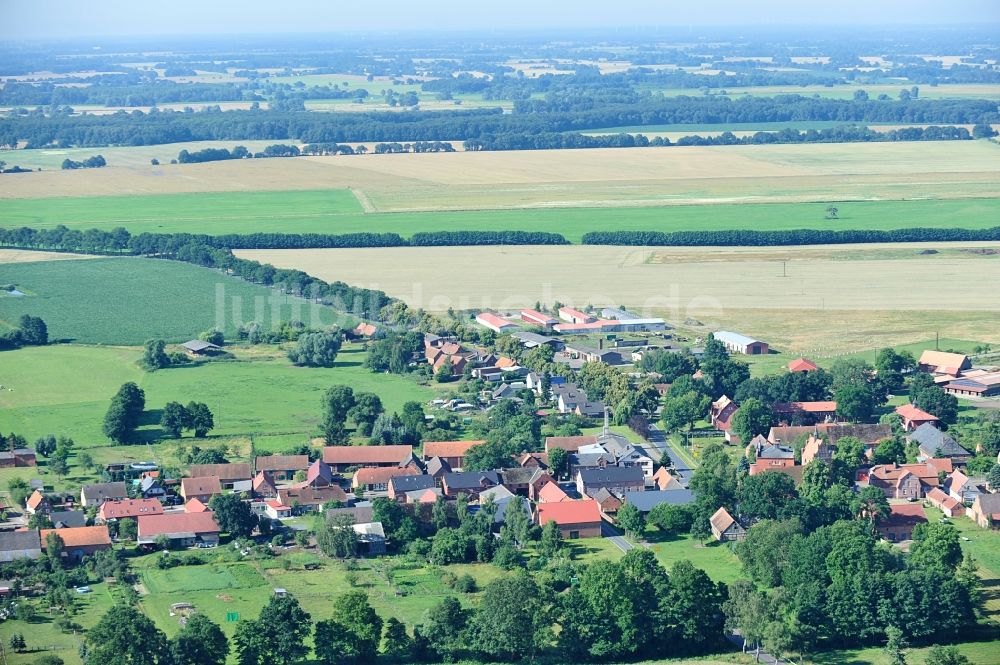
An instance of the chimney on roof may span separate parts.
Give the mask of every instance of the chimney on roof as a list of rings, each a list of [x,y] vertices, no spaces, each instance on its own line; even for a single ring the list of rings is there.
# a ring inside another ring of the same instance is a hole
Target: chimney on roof
[[[606,404],[604,407],[604,424],[603,435],[608,437],[609,431],[609,409]]]
[[[603,350],[603,345],[604,341],[603,337],[602,337],[598,339],[598,344],[599,344],[598,348],[602,350]]]

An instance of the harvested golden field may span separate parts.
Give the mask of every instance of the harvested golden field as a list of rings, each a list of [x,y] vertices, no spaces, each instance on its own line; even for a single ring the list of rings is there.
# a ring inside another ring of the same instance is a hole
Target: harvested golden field
[[[12,249],[0,249],[0,264],[30,263],[35,262],[65,260],[87,259],[100,258],[99,256],[56,252],[33,251]]]
[[[653,248],[591,246],[406,248],[327,250],[246,250],[236,254],[287,268],[297,268],[322,278],[382,289],[410,304],[432,310],[489,308],[505,311],[557,301],[574,305],[621,305],[648,315],[662,316],[677,324],[692,319],[708,324],[724,324],[798,349],[854,349],[885,340],[901,343],[926,339],[936,331],[945,336],[1000,341],[1000,290],[1000,243],[918,243],[895,245],[816,246],[777,248]]]
[[[173,157],[182,145],[107,149],[108,168],[76,171],[48,170],[0,179],[0,198],[27,198],[65,196],[352,188],[370,211],[468,210],[510,208],[658,206],[676,204],[991,197],[1000,197],[1000,146],[986,141],[952,142],[648,148],[344,156],[216,162],[201,164],[150,166],[150,155]],[[29,150],[0,155],[8,164],[29,156]]]

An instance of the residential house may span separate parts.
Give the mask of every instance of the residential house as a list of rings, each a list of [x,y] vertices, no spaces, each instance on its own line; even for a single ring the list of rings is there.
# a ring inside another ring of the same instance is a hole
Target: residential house
[[[181,487],[180,494],[185,501],[189,501],[195,497],[204,503],[207,504],[213,496],[223,493],[220,479],[216,476],[210,476],[208,477],[194,477],[181,479]]]
[[[958,517],[964,515],[965,511],[964,504],[943,491],[941,488],[935,487],[926,493],[926,500],[938,508],[948,517]]]
[[[422,474],[418,475],[407,475],[395,476],[389,479],[387,486],[388,497],[398,502],[406,502],[407,494],[411,492],[432,489],[437,487],[436,479],[431,475]]]
[[[796,485],[801,484],[803,476],[804,467],[795,463],[794,459],[759,459],[749,465],[749,475],[753,476],[768,472],[781,473],[792,478]]]
[[[62,541],[62,556],[74,563],[80,563],[85,556],[109,549],[113,546],[110,535],[106,524],[96,526],[85,526],[73,528],[57,529],[43,529],[40,533],[42,549],[46,549],[46,540],[49,534],[55,533]]]
[[[798,358],[789,362],[788,367],[789,372],[795,373],[798,372],[803,372],[818,371],[818,366],[812,361],[805,358]]]
[[[652,476],[654,491],[662,491],[683,488],[683,483],[677,477],[673,475],[667,467],[660,467]]]
[[[794,449],[790,446],[779,443],[773,443],[763,438],[763,436],[757,435],[747,446],[745,450],[746,457],[761,460],[790,460],[794,463],[795,454]]]
[[[163,514],[163,505],[158,499],[129,499],[122,501],[107,501],[102,504],[96,518],[96,524],[127,518],[137,518],[142,515],[150,515]]]
[[[938,474],[943,470],[946,474],[952,471],[949,459],[929,460],[923,463],[901,465],[897,464],[877,465],[871,468],[868,474],[868,485],[875,487],[880,487],[888,499],[911,499],[915,500],[923,497],[927,490],[938,485]]]
[[[352,334],[356,337],[362,339],[372,339],[378,332],[378,328],[374,324],[362,322],[352,330]]]
[[[480,492],[495,486],[501,484],[498,472],[493,470],[477,472],[453,472],[444,474],[442,478],[442,488],[446,497],[454,498],[463,493],[472,497],[478,496]]]
[[[895,413],[900,416],[904,430],[910,432],[915,430],[925,424],[933,426],[941,421],[935,416],[920,409],[912,404],[905,404],[895,408]]]
[[[296,484],[297,487],[310,487],[317,488],[326,487],[334,484],[334,475],[330,466],[321,460],[317,460],[311,463],[306,473],[306,479],[300,483]]]
[[[694,492],[688,489],[679,488],[677,489],[636,492],[625,492],[624,497],[624,502],[632,505],[645,515],[655,507],[663,504],[678,506],[691,504],[694,500]]]
[[[928,522],[923,506],[919,503],[890,504],[890,512],[888,516],[879,520],[876,524],[876,529],[883,539],[896,543],[912,540],[913,531],[916,525]]]
[[[34,530],[0,532],[0,563],[6,563],[23,558],[38,559],[41,555],[41,544],[39,530]]]
[[[449,464],[440,458],[432,457],[426,463],[426,474],[432,477],[439,483],[444,475],[453,471]]]
[[[966,355],[962,354],[928,350],[924,350],[918,361],[918,370],[940,375],[960,376],[963,371],[971,368],[971,361]]]
[[[829,463],[833,458],[834,449],[822,436],[810,435],[801,453],[801,462],[804,467],[814,460],[819,459]]]
[[[293,511],[312,512],[323,512],[326,505],[335,502],[345,506],[348,502],[348,496],[343,489],[336,485],[319,488],[307,487],[292,487],[279,489],[277,498],[282,504],[291,506]]]
[[[189,547],[199,542],[214,544],[218,543],[220,530],[212,511],[192,513],[168,513],[160,515],[143,515],[138,518],[138,537],[137,542],[141,545],[153,545],[161,536],[169,540],[174,547]]]
[[[401,468],[397,467],[369,467],[358,469],[355,473],[352,480],[351,487],[354,489],[362,488],[366,491],[382,492],[388,489],[389,483],[392,478],[400,476],[413,476],[420,475],[419,471],[409,468]]]
[[[550,465],[548,455],[548,453],[536,453],[524,452],[518,459],[518,464],[522,467],[530,467],[539,468],[543,470],[548,470]]]
[[[738,410],[739,406],[727,396],[724,395],[718,399],[712,402],[710,410],[710,420],[714,428],[724,432],[727,441],[731,441],[735,439],[731,432],[732,418]]]
[[[436,486],[432,488],[415,490],[404,493],[404,498],[403,502],[407,504],[414,504],[419,505],[436,503],[439,498],[443,496],[442,490]]]
[[[465,457],[470,449],[485,442],[484,440],[470,440],[466,441],[431,441],[423,443],[423,460],[430,460],[431,458],[438,457],[447,463],[452,470],[461,469],[465,464]]]
[[[536,499],[536,503],[556,503],[570,500],[569,497],[556,482],[552,481],[544,485],[538,492]]]
[[[264,502],[264,513],[271,519],[278,520],[288,518],[293,515],[293,507],[283,504],[279,499],[271,499]]]
[[[780,423],[799,424],[814,424],[820,422],[831,422],[836,421],[837,401],[796,401],[798,402],[776,403],[771,406]]]
[[[150,475],[146,475],[139,481],[139,492],[143,498],[154,498],[158,499],[165,496],[166,492],[159,477]]]
[[[255,467],[258,474],[264,472],[268,474],[274,482],[292,482],[298,472],[307,472],[310,462],[308,455],[269,455],[255,457]]]
[[[805,442],[810,435],[817,436],[824,435],[829,444],[835,448],[838,440],[848,436],[857,438],[865,444],[866,451],[870,454],[878,444],[893,437],[892,426],[879,424],[817,423],[813,425],[795,426],[776,426],[771,428],[767,437],[770,442],[793,446],[798,441]]]
[[[359,446],[344,445],[340,446],[326,446],[323,450],[323,461],[327,464],[336,472],[343,472],[351,468],[366,467],[390,467],[395,466],[412,456],[413,448],[409,445],[373,445]]]
[[[26,501],[26,512],[29,516],[38,513],[48,514],[51,510],[51,506],[49,500],[44,496],[40,490],[35,489]]]
[[[59,529],[74,528],[86,526],[87,519],[86,515],[83,511],[75,510],[65,510],[63,511],[52,511],[49,516],[54,528]]]
[[[499,485],[486,490],[479,494],[479,509],[491,502],[495,508],[493,521],[496,528],[503,524],[506,520],[508,507],[510,506],[516,495],[503,485]],[[530,505],[528,501],[522,498],[519,502],[530,522],[532,518]]]
[[[249,463],[226,463],[224,464],[195,464],[191,465],[189,474],[192,478],[217,477],[222,489],[233,490],[235,485],[242,481],[250,481],[254,476]]]
[[[555,522],[559,528],[563,538],[570,539],[600,537],[602,533],[602,518],[597,501],[587,500],[551,502],[539,503],[535,509],[535,521],[541,527],[551,521]]]
[[[110,483],[104,483],[84,485],[81,490],[81,505],[85,507],[100,506],[103,502],[108,500],[117,501],[128,499],[128,493],[124,482],[112,482]]]
[[[534,500],[541,488],[553,480],[549,473],[538,467],[519,467],[515,468],[503,469],[499,472],[502,484],[513,493]]]
[[[277,487],[273,480],[272,476],[268,472],[260,471],[254,478],[252,484],[252,492],[254,497],[268,499],[277,497]]]
[[[1000,528],[1000,493],[985,493],[977,496],[968,512],[969,517],[974,521],[982,528],[989,528],[996,529]]]
[[[605,488],[600,488],[590,497],[598,503],[601,513],[608,515],[614,515],[622,505],[622,499],[607,489]]]
[[[720,331],[713,334],[717,341],[721,342],[726,349],[732,353],[748,355],[765,355],[769,353],[769,347],[767,343],[752,338],[738,333],[727,331]]]
[[[724,542],[741,541],[745,539],[746,535],[746,530],[724,507],[720,507],[713,515],[710,519],[710,524],[713,536],[717,541]]]
[[[33,467],[37,465],[35,449],[23,447],[10,450],[6,450],[0,451],[0,468]]]
[[[921,457],[925,459],[936,458],[948,458],[955,464],[961,465],[966,463],[973,455],[956,442],[953,438],[930,423],[925,423],[912,432],[907,438],[912,442],[918,444],[918,450]]]
[[[959,469],[955,469],[945,480],[944,487],[950,496],[964,504],[968,505],[975,501],[976,497],[984,493],[988,493],[986,486],[986,481],[985,477],[979,477],[971,478],[964,473]]]
[[[576,489],[582,495],[591,497],[601,488],[617,493],[632,491],[640,492],[645,490],[645,478],[641,467],[626,467],[609,466],[602,468],[579,469],[576,474]]]

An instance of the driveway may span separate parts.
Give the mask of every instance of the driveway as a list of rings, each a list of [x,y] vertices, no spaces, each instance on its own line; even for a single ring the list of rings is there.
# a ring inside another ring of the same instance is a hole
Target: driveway
[[[648,438],[647,451],[651,453],[655,462],[658,462],[664,451],[667,451],[673,463],[673,467],[683,484],[686,486],[692,476],[693,470],[684,460],[677,450],[675,445],[668,439],[663,431],[655,425],[651,425]]]
[[[627,552],[635,547],[635,546],[625,538],[621,531],[608,522],[602,520],[601,527],[602,536],[611,542],[623,552]]]

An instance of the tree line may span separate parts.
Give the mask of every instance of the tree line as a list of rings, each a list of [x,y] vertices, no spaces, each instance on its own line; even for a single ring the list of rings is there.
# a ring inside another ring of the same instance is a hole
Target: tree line
[[[604,245],[654,246],[762,246],[865,243],[953,241],[987,241],[1000,240],[1000,226],[984,229],[936,228],[913,228],[886,230],[835,230],[811,229],[758,231],[754,230],[687,231],[670,232],[648,231],[599,231],[584,233],[581,244]]]
[[[144,145],[205,140],[297,140],[308,143],[447,141],[461,136],[470,139],[583,131],[607,127],[659,124],[710,124],[764,122],[827,121],[850,123],[967,124],[1000,122],[996,106],[988,100],[841,100],[788,95],[732,99],[721,96],[699,97],[646,97],[630,103],[575,103],[559,105],[545,100],[519,100],[515,114],[504,114],[500,108],[446,111],[419,111],[319,114],[274,110],[244,110],[197,112],[158,110],[154,113],[122,112],[109,115],[17,115],[0,120],[0,145],[13,147],[24,141],[29,148],[83,146]]]
[[[61,169],[66,170],[71,170],[87,168],[100,168],[107,165],[105,158],[101,155],[96,155],[87,158],[81,161],[76,161],[66,158],[61,164]]]

